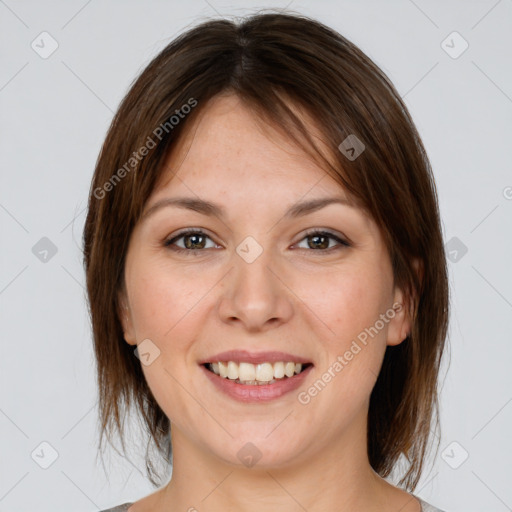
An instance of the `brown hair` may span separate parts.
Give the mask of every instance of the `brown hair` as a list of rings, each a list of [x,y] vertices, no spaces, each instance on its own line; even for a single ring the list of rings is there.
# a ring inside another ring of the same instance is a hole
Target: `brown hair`
[[[372,468],[383,477],[388,476],[403,455],[409,465],[399,484],[413,491],[421,475],[434,417],[438,428],[438,374],[447,330],[449,293],[446,264],[435,185],[427,155],[407,108],[386,75],[356,46],[323,24],[298,14],[259,13],[237,23],[223,19],[204,22],[177,37],[150,62],[128,91],[112,121],[98,159],[91,186],[83,240],[87,288],[97,364],[101,428],[100,449],[104,433],[110,438],[114,425],[124,445],[120,416],[135,403],[148,430],[148,446],[151,439],[167,461],[170,453],[170,422],[152,396],[132,347],[124,342],[118,293],[124,287],[124,262],[130,236],[152,191],[164,171],[162,163],[186,125],[190,125],[209,100],[220,93],[233,92],[253,108],[264,120],[278,127],[313,154],[320,155],[326,169],[374,219],[382,233],[391,258],[395,284],[404,291],[413,326],[405,342],[386,349],[383,365],[370,399],[368,422],[368,454]],[[323,140],[332,151],[330,162],[321,153],[305,126],[290,106],[301,107],[320,127]],[[358,158],[349,158],[337,147],[350,135],[355,135],[366,147]],[[157,486],[151,460],[146,452],[146,469],[151,482]],[[414,259],[419,261],[419,272],[414,268]]]

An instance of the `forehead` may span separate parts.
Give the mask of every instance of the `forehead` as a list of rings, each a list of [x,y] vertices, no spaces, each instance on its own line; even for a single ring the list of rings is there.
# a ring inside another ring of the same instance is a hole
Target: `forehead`
[[[181,137],[167,156],[161,178],[154,191],[153,196],[174,191],[191,191],[199,195],[217,192],[225,194],[231,189],[243,189],[276,194],[280,190],[283,195],[296,198],[297,194],[304,194],[313,187],[319,191],[339,194],[348,197],[341,185],[328,174],[325,169],[294,141],[280,130],[258,117],[257,113],[234,94],[215,97],[206,105],[195,120],[185,127]],[[327,145],[322,148],[322,135],[318,127],[295,109],[296,114],[302,117],[309,132],[328,159]]]
[[[351,219],[372,237],[379,237],[378,229],[371,215],[323,168],[326,164],[305,151],[295,140],[267,120],[259,117],[257,113],[237,97],[231,95],[218,97],[210,101],[193,121],[186,125],[180,137],[167,156],[160,179],[144,206],[142,217],[145,221],[165,206],[179,206],[180,211],[195,211],[240,225],[274,225],[277,219],[294,219],[318,210],[334,201],[347,203],[342,218]],[[300,114],[302,120],[324,157],[329,161],[329,150],[318,127]]]

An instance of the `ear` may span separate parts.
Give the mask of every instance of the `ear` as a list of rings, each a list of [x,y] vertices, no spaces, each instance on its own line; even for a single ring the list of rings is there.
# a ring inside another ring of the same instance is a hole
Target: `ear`
[[[133,323],[132,318],[131,311],[129,307],[125,292],[121,290],[118,294],[118,302],[119,306],[118,311],[119,318],[123,329],[124,338],[127,343],[131,345],[136,345],[136,340],[135,331],[133,327]]]
[[[400,288],[396,287],[394,293],[393,303],[394,317],[389,321],[388,330],[387,345],[394,346],[401,344],[410,334],[412,329],[412,314],[415,298],[417,297],[413,296],[406,304],[404,293]],[[418,281],[421,281],[423,276],[421,263],[417,258],[413,262],[413,266],[418,276]]]

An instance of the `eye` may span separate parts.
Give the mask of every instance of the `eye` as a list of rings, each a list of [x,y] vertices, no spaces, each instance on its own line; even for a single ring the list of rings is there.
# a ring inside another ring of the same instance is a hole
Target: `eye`
[[[187,230],[180,233],[164,242],[164,246],[176,252],[196,252],[205,249],[218,247],[204,231],[198,230]],[[328,252],[345,247],[350,247],[349,243],[333,233],[326,231],[318,230],[308,231],[301,241],[309,239],[307,248],[322,252]],[[207,247],[207,240],[210,240],[214,246]],[[183,240],[183,246],[178,245],[177,242]],[[331,241],[337,242],[334,246],[331,246]],[[303,246],[298,248],[304,249]]]
[[[350,247],[349,243],[333,233],[326,231],[318,230],[314,230],[306,233],[306,235],[301,241],[310,239],[307,243],[308,248],[312,249],[316,251],[324,252],[328,252],[345,247]],[[330,242],[333,240],[338,243],[334,247],[330,246]]]
[[[200,230],[188,230],[180,233],[170,239],[165,241],[164,245],[170,249],[177,252],[183,252],[185,251],[192,252],[213,247],[206,247],[206,241],[207,239],[211,240],[207,234]],[[183,246],[178,245],[175,243],[183,238]],[[215,248],[217,246],[213,244]]]

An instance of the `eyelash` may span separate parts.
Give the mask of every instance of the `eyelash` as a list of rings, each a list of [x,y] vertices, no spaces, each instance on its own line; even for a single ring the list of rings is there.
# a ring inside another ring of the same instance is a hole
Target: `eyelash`
[[[298,242],[302,242],[304,239],[315,236],[324,236],[335,240],[340,245],[326,249],[300,249],[303,250],[307,250],[311,252],[330,253],[334,250],[337,250],[351,246],[351,244],[331,232],[323,230],[312,230],[305,233],[304,237]],[[188,229],[190,230],[182,231],[170,239],[164,240],[164,246],[177,253],[198,253],[207,249],[188,249],[175,246],[174,243],[178,240],[186,236],[195,235],[201,235],[211,239],[206,233],[200,230]]]

